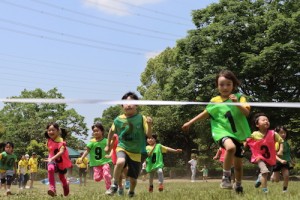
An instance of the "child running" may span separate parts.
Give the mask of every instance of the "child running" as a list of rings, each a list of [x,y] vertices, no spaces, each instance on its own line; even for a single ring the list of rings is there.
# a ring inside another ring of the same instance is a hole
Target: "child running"
[[[129,104],[123,104],[122,106],[124,113],[116,118],[113,123],[109,132],[108,136],[108,140],[106,148],[105,147],[106,152],[110,152],[111,148],[111,142],[113,134],[116,133],[119,138],[119,142],[116,150],[117,154],[117,161],[116,165],[114,169],[114,181],[111,186],[109,195],[112,195],[116,193],[118,189],[118,183],[122,174],[123,169],[127,166],[128,170],[127,174],[130,179],[130,186],[128,194],[129,197],[133,197],[135,193],[135,188],[137,183],[137,179],[140,171],[141,154],[145,145],[145,135],[151,138],[152,130],[152,120],[150,117],[146,117],[138,113],[137,109],[137,105],[132,104],[128,103]],[[122,98],[122,100],[139,100],[136,94],[132,92],[127,92]]]
[[[2,150],[4,145],[4,150],[0,155],[0,172],[1,186],[4,185],[4,187],[6,190],[6,195],[12,195],[11,191],[10,190],[13,179],[13,176],[16,172],[17,167],[16,163],[17,159],[17,156],[13,153],[14,145],[12,142],[1,143],[1,148]]]
[[[210,117],[212,136],[215,142],[219,143],[220,146],[226,149],[226,152],[223,165],[223,175],[220,187],[224,189],[232,189],[231,178],[231,168],[233,162],[236,176],[236,180],[234,188],[237,193],[243,193],[242,180],[243,169],[242,166],[242,159],[243,155],[242,146],[243,148],[242,142],[244,141],[250,136],[251,132],[246,118],[249,114],[250,110],[249,104],[247,104],[246,99],[242,94],[238,93],[233,94],[233,91],[236,90],[240,83],[234,74],[228,70],[222,70],[216,77],[216,85],[220,94],[221,95],[215,97],[210,100],[211,103],[207,106],[205,110],[191,120],[185,123],[182,127],[183,131],[188,131],[189,127],[198,120],[202,120]],[[242,103],[239,105],[228,105],[225,103],[231,103],[236,102]]]
[[[270,124],[268,117],[263,113],[258,113],[254,115],[253,126],[256,130],[252,133],[250,138],[248,138],[246,142],[246,146],[249,146],[252,153],[251,162],[257,164],[260,170],[260,173],[256,182],[255,187],[262,185],[262,189],[263,193],[268,193],[267,182],[267,177],[270,172],[272,168],[276,163],[276,157],[275,142],[277,142],[281,145],[277,154],[278,155],[282,155],[283,144],[283,139],[277,133],[272,130],[269,130]]]
[[[111,163],[111,159],[105,157],[106,154],[104,150],[106,146],[107,142],[107,140],[104,136],[104,128],[102,124],[98,122],[99,123],[95,123],[92,127],[93,132],[93,136],[94,138],[87,144],[87,148],[86,150],[81,157],[82,161],[90,152],[90,166],[93,167],[94,175],[94,179],[96,182],[100,182],[103,178],[105,182],[106,192],[109,192],[109,187],[110,189],[111,183],[110,167],[109,163]]]
[[[208,167],[207,169],[206,165],[204,165],[201,171],[203,174],[203,181],[207,182],[208,174]]]
[[[67,133],[65,129],[60,129],[58,124],[54,122],[50,122],[46,127],[47,131],[45,132],[45,136],[47,139],[47,144],[49,155],[47,159],[45,160],[48,164],[48,174],[49,186],[48,195],[52,196],[52,197],[56,196],[56,192],[55,173],[58,172],[58,175],[63,187],[64,196],[68,196],[69,194],[69,184],[66,179],[65,175],[67,172],[67,168],[70,168],[72,166],[72,162],[69,158],[69,154],[67,148],[66,143],[64,139],[67,135]]]
[[[281,137],[284,140],[283,145],[283,155],[281,156],[277,156],[277,160],[276,164],[273,169],[273,174],[271,178],[272,181],[279,182],[280,176],[280,171],[283,177],[283,192],[287,192],[289,179],[289,171],[291,168],[293,164],[293,162],[291,156],[291,149],[289,144],[287,141],[287,131],[286,127],[282,126],[278,126],[275,128],[275,132],[277,132]],[[276,150],[280,149],[279,148],[279,144],[277,142],[276,144]]]
[[[18,173],[17,173],[19,176],[19,189],[24,189],[26,185],[25,184],[25,174],[27,173],[27,169],[28,165],[27,161],[24,154],[23,156],[22,154],[20,161],[18,163]]]
[[[148,174],[149,172],[149,192],[153,192],[153,185],[154,173],[157,171],[159,184],[158,189],[161,192],[164,188],[163,184],[164,180],[163,171],[164,164],[163,159],[163,153],[171,152],[172,153],[181,153],[183,149],[175,149],[161,145],[162,144],[157,143],[157,134],[152,134],[152,136],[147,139],[148,144],[149,144],[146,148],[148,155],[147,159],[146,160],[146,170]]]
[[[195,182],[195,180],[197,169],[197,158],[196,154],[192,154],[191,156],[191,160],[187,162],[190,164],[191,172],[191,182]]]

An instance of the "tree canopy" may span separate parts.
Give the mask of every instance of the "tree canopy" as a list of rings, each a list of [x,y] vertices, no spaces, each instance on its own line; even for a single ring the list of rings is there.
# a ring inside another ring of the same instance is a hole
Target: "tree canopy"
[[[45,139],[44,134],[48,123],[53,121],[58,122],[61,128],[66,128],[69,134],[68,137],[68,146],[77,149],[83,149],[84,143],[76,138],[79,136],[87,136],[87,130],[86,125],[84,122],[84,117],[80,116],[74,109],[67,109],[67,104],[46,104],[24,103],[5,103],[4,107],[0,112],[0,119],[1,123],[0,134],[0,139],[3,141],[10,141],[14,143],[15,147],[14,151],[17,155],[21,155],[27,152],[31,153],[34,151],[40,155],[47,155],[47,150],[45,144]],[[45,92],[40,89],[36,89],[32,91],[24,90],[22,91],[20,96],[10,97],[13,98],[65,98],[55,88]]]
[[[220,0],[220,3],[214,3],[204,9],[193,11],[192,15],[195,29],[189,30],[187,36],[179,40],[174,48],[167,48],[159,55],[149,60],[146,68],[141,77],[142,84],[137,88],[145,100],[153,100],[207,101],[217,94],[215,83],[215,76],[222,69],[230,69],[243,82],[238,91],[246,95],[249,101],[256,102],[299,102],[300,68],[300,39],[299,35],[300,27],[300,1],[292,0],[283,1],[277,0],[270,1],[262,0]],[[149,106],[144,109],[154,118],[154,130],[158,132],[164,143],[168,145],[177,145],[170,138],[191,138],[179,140],[180,145],[192,148],[195,144],[188,141],[193,140],[198,143],[198,150],[213,148],[210,132],[210,128],[207,121],[200,122],[193,126],[188,136],[184,136],[180,129],[182,124],[202,111],[205,107],[191,106],[163,106],[155,108]],[[299,110],[287,108],[253,108],[251,113],[264,112],[269,116],[272,128],[277,125],[282,124],[288,126],[294,149],[299,147],[299,136],[295,133],[299,133]]]

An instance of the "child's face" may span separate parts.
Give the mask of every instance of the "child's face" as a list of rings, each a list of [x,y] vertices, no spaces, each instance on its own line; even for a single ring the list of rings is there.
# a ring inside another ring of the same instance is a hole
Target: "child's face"
[[[56,139],[59,134],[59,130],[57,130],[52,124],[47,130],[48,135],[51,139],[55,140],[53,139]]]
[[[5,152],[9,154],[12,154],[13,153],[13,149],[11,145],[10,144],[6,144],[5,148]]]
[[[267,117],[265,116],[260,116],[259,115],[258,120],[256,124],[256,127],[260,130],[266,130],[270,127],[270,123]]]
[[[226,77],[220,76],[218,79],[218,90],[220,94],[223,97],[227,97],[225,98],[229,97],[229,94],[230,96],[233,90],[233,81],[225,78]]]
[[[136,114],[137,112],[137,105],[129,104],[124,104],[122,105],[123,109],[123,110],[126,116],[132,116]],[[127,100],[135,100],[130,97],[128,97]]]
[[[101,131],[98,127],[94,127],[93,132],[94,137],[97,139],[102,139],[103,137],[103,131]]]
[[[149,145],[154,145],[156,141],[155,138],[151,137],[152,138],[147,138],[147,141]]]
[[[284,141],[286,137],[286,131],[282,129],[280,129],[279,133],[278,133],[281,137]]]

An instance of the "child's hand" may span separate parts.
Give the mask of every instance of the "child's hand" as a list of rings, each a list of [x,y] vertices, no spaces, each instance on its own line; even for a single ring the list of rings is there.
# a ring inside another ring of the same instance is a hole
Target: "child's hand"
[[[106,154],[105,157],[106,158],[111,158],[111,155]]]
[[[176,149],[177,154],[178,153],[181,153],[182,151],[182,149]]]
[[[236,96],[234,94],[230,94],[232,95],[229,95],[229,99],[233,101],[233,102],[237,102],[238,101]]]
[[[287,161],[285,160],[281,160],[279,161],[283,164],[287,164]]]
[[[187,122],[182,126],[182,130],[185,132],[188,132],[190,126],[189,122]]]
[[[153,121],[151,117],[147,117],[146,120],[146,121],[149,127],[150,124],[151,126],[153,122]]]
[[[218,156],[214,156],[213,159],[213,160],[217,160],[218,158]]]
[[[110,153],[111,149],[110,150],[110,145],[106,146],[104,150],[107,154]]]

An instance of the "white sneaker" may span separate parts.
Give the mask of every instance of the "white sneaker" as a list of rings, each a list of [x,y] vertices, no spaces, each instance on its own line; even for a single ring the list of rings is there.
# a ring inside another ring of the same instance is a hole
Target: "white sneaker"
[[[220,186],[222,189],[232,189],[232,186],[230,177],[227,177],[223,176],[222,179]]]

